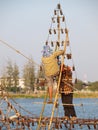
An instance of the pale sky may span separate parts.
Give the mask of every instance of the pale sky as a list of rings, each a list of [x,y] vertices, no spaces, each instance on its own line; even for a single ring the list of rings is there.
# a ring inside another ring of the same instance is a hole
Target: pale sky
[[[5,41],[28,57],[32,56],[35,62],[39,63],[40,65],[41,59],[41,51],[45,41],[46,41],[48,34],[48,29],[49,29],[54,10],[59,2],[60,2],[63,12],[66,18],[67,26],[67,27],[69,31],[69,37],[75,65],[78,79],[91,81],[98,81],[98,27],[98,0],[0,0],[0,39]],[[23,57],[7,47],[1,43],[0,44],[0,76],[2,72],[2,67],[6,65],[6,62],[10,59],[15,62],[20,66],[22,67],[22,66],[27,60]]]

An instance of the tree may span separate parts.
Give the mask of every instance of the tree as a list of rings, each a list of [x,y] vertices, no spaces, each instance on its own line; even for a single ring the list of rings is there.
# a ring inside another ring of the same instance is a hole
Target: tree
[[[31,60],[24,65],[23,72],[24,83],[27,88],[30,87],[30,90],[31,88],[34,92],[34,85],[35,75],[35,71],[33,70],[35,70],[32,58]]]
[[[77,84],[75,84],[75,88],[78,90],[82,90],[83,88],[83,82],[82,81],[78,79]]]
[[[13,79],[13,68],[11,60],[9,60],[6,67],[6,73],[7,83],[7,87],[11,87],[13,84],[12,77]]]
[[[19,69],[16,63],[15,63],[13,67],[13,71],[12,75],[13,79],[13,86],[16,87],[18,86],[19,82]]]
[[[88,88],[89,90],[94,91],[98,91],[98,81],[94,81],[96,82],[90,83],[90,86]]]
[[[1,70],[1,75],[0,80],[2,81],[0,81],[2,85],[4,88],[4,90],[7,86],[6,81],[6,69],[4,65],[3,68]]]
[[[3,72],[2,81],[3,86],[6,86],[7,90],[10,91],[11,91],[11,90],[16,92],[17,91],[17,87],[19,83],[19,69],[16,63],[13,64],[11,60],[8,60],[7,64],[4,70],[6,71]]]

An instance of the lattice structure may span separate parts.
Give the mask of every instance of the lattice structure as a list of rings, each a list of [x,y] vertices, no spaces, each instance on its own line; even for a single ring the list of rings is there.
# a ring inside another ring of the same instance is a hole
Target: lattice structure
[[[63,62],[66,62],[66,66],[69,65],[70,65],[71,67],[73,72],[74,71],[75,71],[74,63],[70,61],[72,61],[73,61],[72,58],[71,50],[69,45],[70,45],[69,37],[68,35],[68,31],[66,23],[66,20],[64,15],[60,4],[57,4],[57,6],[55,10],[54,9],[54,14],[51,20],[51,25],[50,25],[48,37],[45,44],[47,45],[51,45],[53,52],[57,52],[59,50],[64,50],[64,54],[62,56],[58,56],[57,59],[58,64],[60,67],[60,73],[58,77],[57,84],[56,92],[53,105],[51,115],[49,124],[48,129],[49,130],[51,129],[52,121],[53,123],[54,113],[56,112],[58,116],[58,109],[57,104],[59,104],[58,102],[60,86],[61,79],[63,66],[65,63]],[[49,94],[46,94],[46,95],[43,106],[42,111],[40,115],[40,117],[37,129],[38,130],[40,129],[41,121],[43,117],[44,110],[46,106],[45,102],[47,101],[47,95]],[[72,65],[72,67],[70,64],[70,62],[71,62]]]
[[[44,116],[41,119],[41,121],[39,116],[33,114],[23,108],[12,98],[10,97],[9,99],[9,94],[2,90],[1,92],[0,105],[0,129],[3,130],[36,130],[38,125],[39,125],[39,119],[40,121],[40,125],[40,129],[45,130],[49,129],[49,125],[51,118],[52,117]],[[67,130],[72,130],[77,127],[81,129],[85,127],[87,129],[92,129],[97,130],[98,128],[98,119],[94,118],[92,119],[78,118],[73,120],[69,119],[69,120],[64,117],[62,117],[56,116],[58,117],[53,117],[50,129],[55,130],[64,130],[64,128],[69,129]],[[23,115],[21,112],[22,110],[26,112],[30,116]],[[39,104],[39,105],[43,103],[44,102],[39,102]],[[78,104],[81,106],[84,104]],[[47,104],[46,102],[45,106]],[[38,103],[38,102],[34,102],[37,103]],[[59,103],[58,105],[60,105]]]

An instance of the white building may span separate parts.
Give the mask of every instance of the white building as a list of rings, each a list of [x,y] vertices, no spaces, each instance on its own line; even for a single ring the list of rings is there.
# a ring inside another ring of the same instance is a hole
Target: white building
[[[19,78],[19,79],[17,87],[19,87],[23,89],[25,88],[24,81],[24,79],[23,78]],[[2,77],[0,79],[0,86],[1,84],[7,86],[8,82],[8,78]]]

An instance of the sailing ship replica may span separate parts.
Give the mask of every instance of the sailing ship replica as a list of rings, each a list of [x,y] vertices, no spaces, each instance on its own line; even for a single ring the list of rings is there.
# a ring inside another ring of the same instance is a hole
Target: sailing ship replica
[[[60,93],[63,93],[62,91],[60,92],[60,84],[62,73],[62,65],[65,64],[66,66],[70,66],[72,71],[75,72],[75,68],[73,62],[72,56],[69,39],[68,34],[68,30],[66,24],[66,20],[61,8],[61,4],[57,4],[57,6],[55,10],[54,9],[54,14],[51,21],[51,25],[49,29],[49,32],[48,37],[45,44],[47,45],[51,45],[52,48],[54,52],[55,52],[61,49],[61,50],[65,50],[65,53],[60,57],[58,57],[59,64],[61,65],[61,68],[59,76],[57,82],[56,92],[54,97],[54,101],[52,105],[51,103],[52,107],[51,116],[44,116],[44,114],[45,108],[47,104],[48,92],[46,92],[45,97],[40,115],[39,116],[39,117],[34,115],[33,117],[32,113],[26,110],[22,107],[13,99],[9,98],[9,94],[7,93],[5,94],[3,89],[1,86],[0,90],[1,92],[0,105],[0,130],[36,130],[55,130],[66,129],[70,130],[74,129],[75,125],[78,125],[82,130],[82,127],[80,126],[86,125],[88,130],[89,128],[90,130],[90,126],[93,126],[94,129],[97,129],[98,121],[98,119],[81,119],[77,117],[75,120],[66,119],[65,117],[61,117],[58,115],[59,107],[59,97]],[[21,113],[21,109],[28,113],[30,115],[32,115],[32,116],[28,116],[24,115]],[[2,103],[4,106],[4,110],[6,107],[6,113],[3,109]],[[74,78],[74,82],[76,82],[78,78]],[[64,128],[61,126],[64,125]]]

